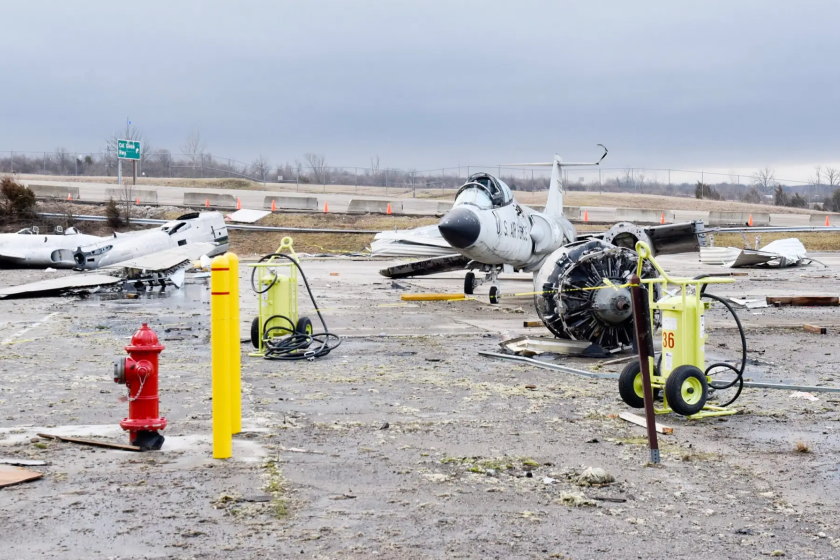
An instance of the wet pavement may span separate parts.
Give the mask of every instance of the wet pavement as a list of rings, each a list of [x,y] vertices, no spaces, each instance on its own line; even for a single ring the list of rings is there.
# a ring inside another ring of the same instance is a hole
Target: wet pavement
[[[501,305],[489,306],[483,289],[467,301],[401,302],[401,293],[460,291],[463,274],[393,281],[375,273],[393,262],[343,258],[305,259],[303,265],[329,331],[344,337],[338,349],[314,361],[277,362],[248,356],[250,323],[258,308],[244,265],[240,276],[244,432],[235,436],[233,459],[211,459],[209,292],[206,279],[193,277],[183,289],[130,299],[120,296],[0,300],[0,458],[41,459],[44,478],[0,490],[3,554],[16,558],[253,558],[263,556],[317,558],[633,558],[760,557],[840,558],[838,503],[838,395],[748,389],[736,403],[737,416],[691,421],[672,414],[659,419],[674,428],[674,435],[661,436],[662,464],[649,467],[644,430],[615,417],[629,408],[621,402],[614,381],[590,379],[479,356],[478,351],[497,352],[500,340],[523,335],[546,336],[544,329],[523,327],[523,322],[536,320],[528,277],[503,276]],[[840,385],[836,367],[840,310],[836,307],[784,307],[739,311],[748,334],[748,378],[813,385]],[[161,410],[169,422],[162,450],[140,454],[38,439],[38,431],[128,443],[118,424],[127,412],[126,389],[112,381],[112,364],[142,322],[148,322],[166,347],[161,356]],[[836,295],[840,254],[814,255],[830,266],[748,272],[713,293],[749,298],[770,295]],[[708,319],[710,356],[725,358],[738,350],[730,318],[711,312]],[[684,276],[725,270],[700,264],[696,255],[662,257],[663,267]],[[618,372],[624,366],[597,359],[561,358],[558,363],[599,372]],[[615,481],[590,487],[577,481],[587,467],[605,469]],[[3,286],[43,278],[42,271],[2,271]],[[300,287],[300,310],[322,331],[314,306]],[[804,322],[828,327],[828,336],[803,332]]]

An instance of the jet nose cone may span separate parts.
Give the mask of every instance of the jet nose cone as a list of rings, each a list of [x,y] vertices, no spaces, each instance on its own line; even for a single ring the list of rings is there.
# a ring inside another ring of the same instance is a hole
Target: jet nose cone
[[[453,247],[459,249],[464,249],[469,247],[475,243],[478,238],[481,231],[480,222],[478,217],[473,211],[462,207],[453,209],[445,215],[438,225],[439,230],[444,239]]]

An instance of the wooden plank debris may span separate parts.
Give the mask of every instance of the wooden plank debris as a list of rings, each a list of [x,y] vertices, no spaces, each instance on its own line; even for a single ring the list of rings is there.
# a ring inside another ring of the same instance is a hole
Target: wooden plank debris
[[[30,466],[43,466],[47,465],[47,461],[37,460],[22,459],[12,458],[0,458],[0,464],[25,467]]]
[[[835,306],[840,305],[840,297],[834,296],[766,296],[767,304],[778,306],[790,305],[793,306]]]
[[[140,452],[144,451],[142,447],[124,444],[120,444],[99,440],[95,440],[80,438],[55,435],[51,434],[40,433],[36,434],[41,438],[60,440],[60,441],[105,448]]]
[[[823,335],[827,334],[827,328],[821,326],[810,324],[804,324],[803,329],[807,332],[818,334],[823,334]]]
[[[523,327],[528,328],[538,327],[542,327],[543,325],[542,321],[523,321]]]
[[[4,467],[0,469],[0,488],[6,487],[25,482],[38,479],[42,477],[43,473],[33,471],[16,467]]]
[[[642,427],[647,427],[646,418],[625,411],[619,414],[619,418]],[[656,422],[655,427],[656,431],[661,434],[673,434],[673,428]]]

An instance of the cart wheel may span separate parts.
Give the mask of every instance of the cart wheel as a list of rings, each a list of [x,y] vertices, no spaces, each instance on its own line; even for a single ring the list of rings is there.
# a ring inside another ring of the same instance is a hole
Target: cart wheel
[[[694,366],[690,365],[682,365],[674,369],[669,375],[665,384],[665,396],[668,404],[673,411],[685,416],[691,415],[700,411],[706,403],[708,390],[707,380],[703,372]]]
[[[261,337],[259,317],[256,317],[252,320],[250,334],[252,344],[255,348],[259,348],[260,344]]]
[[[307,317],[304,316],[299,318],[295,329],[296,333],[310,335],[313,333],[313,326],[311,320]]]
[[[489,293],[489,302],[492,304],[498,304],[501,296],[499,288],[496,286],[491,286]]]
[[[644,408],[644,396],[643,381],[640,364],[638,360],[634,360],[626,365],[619,377],[619,393],[623,401],[628,405],[635,408]],[[653,388],[653,395],[655,401],[660,391],[658,388]],[[655,367],[652,375],[658,375],[658,368]]]
[[[475,283],[475,274],[471,271],[466,273],[464,283],[464,295],[471,295],[474,293]]]
[[[639,360],[634,360],[626,365],[620,374],[618,382],[620,396],[625,403],[634,408],[644,408],[644,402],[643,382]]]

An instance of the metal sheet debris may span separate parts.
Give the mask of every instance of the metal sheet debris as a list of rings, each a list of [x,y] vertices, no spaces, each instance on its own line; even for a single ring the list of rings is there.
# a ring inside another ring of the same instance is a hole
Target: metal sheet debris
[[[500,346],[505,350],[523,356],[530,356],[548,353],[574,356],[605,357],[611,355],[600,346],[586,341],[564,340],[563,339],[524,336],[500,342]]]
[[[731,268],[765,266],[772,267],[786,267],[807,264],[813,261],[807,257],[806,249],[800,240],[796,238],[788,238],[774,241],[757,250],[728,247],[723,248],[717,247],[700,247],[700,260],[705,264],[720,264]]]
[[[239,223],[254,223],[271,213],[270,211],[247,209],[241,209],[225,216],[231,221]]]

